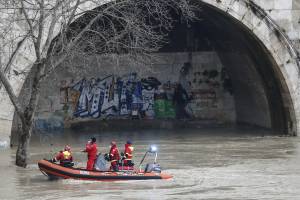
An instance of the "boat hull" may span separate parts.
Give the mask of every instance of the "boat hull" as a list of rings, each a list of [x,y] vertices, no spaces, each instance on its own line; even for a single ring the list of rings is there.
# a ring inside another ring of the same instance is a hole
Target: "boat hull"
[[[114,172],[108,171],[104,172],[98,171],[93,171],[77,168],[70,168],[64,167],[46,160],[40,160],[38,163],[39,168],[43,174],[47,175],[50,179],[55,179],[59,178],[68,179],[91,180],[100,181],[106,181],[129,180],[137,180],[160,179],[167,179],[172,178],[172,176],[164,173],[156,173],[152,172],[148,173],[132,171],[126,171]]]

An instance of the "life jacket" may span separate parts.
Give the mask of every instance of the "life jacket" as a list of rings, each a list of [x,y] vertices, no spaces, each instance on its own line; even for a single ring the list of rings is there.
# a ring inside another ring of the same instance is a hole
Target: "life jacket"
[[[131,144],[125,144],[125,149],[124,154],[125,152],[125,158],[126,156],[125,160],[132,160],[134,148]]]
[[[69,165],[71,162],[72,164],[73,158],[70,151],[60,151],[55,158],[55,160],[60,162],[60,165],[65,166],[67,164]]]
[[[120,158],[119,152],[116,146],[112,146],[109,155],[110,153],[110,162],[115,162],[121,159]]]
[[[64,151],[62,152],[63,156],[63,159],[66,160],[71,160],[72,156],[70,152],[68,151]]]

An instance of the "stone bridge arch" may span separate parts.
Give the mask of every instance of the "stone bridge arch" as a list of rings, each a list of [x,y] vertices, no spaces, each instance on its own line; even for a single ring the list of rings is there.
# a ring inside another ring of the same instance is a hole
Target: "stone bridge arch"
[[[288,117],[287,121],[288,125],[288,132],[291,134],[297,134],[300,129],[300,104],[297,102],[300,100],[299,87],[299,70],[300,66],[299,55],[289,37],[286,33],[268,13],[267,9],[261,7],[263,1],[257,0],[202,0],[201,2],[205,5],[210,7],[223,14],[232,17],[236,22],[241,24],[254,35],[257,40],[272,58],[274,63],[274,70],[279,78],[281,85],[281,94],[285,110]],[[1,88],[0,115],[0,140],[9,140],[12,124],[14,110],[3,88]],[[25,50],[28,49],[28,43],[24,42],[23,52],[15,56],[15,69],[22,69],[26,66],[31,65],[34,58]],[[15,76],[11,73],[10,81],[11,81],[17,94],[20,93],[25,78]],[[87,6],[83,9],[89,10],[94,8],[91,6]]]
[[[258,0],[254,1],[250,0],[215,0],[217,1],[209,0],[202,1],[218,9],[234,18],[248,29],[258,40],[271,56],[274,60],[275,73],[277,73],[281,83],[281,89],[284,107],[289,116],[288,123],[289,133],[296,135],[300,129],[299,122],[299,104],[297,103],[299,100],[299,87],[300,59],[298,51],[284,29],[278,25],[276,21],[268,14],[272,9],[264,9],[258,5],[263,4],[263,2]],[[284,2],[279,2],[277,7],[283,6]],[[288,2],[285,2],[289,4],[294,2]]]

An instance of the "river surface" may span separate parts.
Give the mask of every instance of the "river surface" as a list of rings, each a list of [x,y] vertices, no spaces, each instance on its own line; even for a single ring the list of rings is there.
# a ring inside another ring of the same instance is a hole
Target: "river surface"
[[[26,169],[14,166],[15,149],[0,150],[0,172],[1,176],[0,185],[0,199],[78,199],[82,200],[101,199],[135,199],[139,200],[146,199],[258,199],[285,199],[289,200],[300,199],[300,137],[285,137],[273,136],[262,130],[223,128],[188,130],[152,130],[132,132],[109,132],[88,134],[88,133],[59,133],[35,135],[32,140],[30,150],[31,154],[30,163]],[[175,176],[170,180],[129,181],[107,182],[68,180],[49,181],[39,170],[36,163],[39,159],[52,157],[54,153],[62,148],[66,143],[71,145],[77,166],[85,166],[86,155],[80,151],[91,136],[96,136],[100,152],[108,152],[110,140],[116,140],[119,145],[119,150],[123,149],[124,143],[128,138],[132,140],[136,149],[134,162],[138,163],[150,144],[156,144],[159,150],[158,160],[164,171]]]

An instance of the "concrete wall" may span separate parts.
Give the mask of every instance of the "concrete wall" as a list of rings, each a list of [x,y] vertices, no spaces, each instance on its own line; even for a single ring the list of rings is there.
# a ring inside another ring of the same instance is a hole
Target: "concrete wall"
[[[269,106],[268,101],[266,97],[266,93],[263,87],[263,83],[260,76],[256,70],[255,65],[248,55],[235,53],[219,53],[222,62],[228,71],[232,80],[234,95],[236,109],[237,123],[251,124],[267,128],[271,128],[271,122]]]
[[[125,56],[120,57],[112,56],[93,56],[87,57],[75,56],[74,59],[66,61],[63,65],[43,82],[41,89],[41,95],[36,116],[36,128],[45,131],[51,131],[62,128],[70,123],[85,121],[88,119],[99,118],[131,118],[131,108],[122,108],[122,99],[123,87],[129,76],[131,81],[138,82],[144,78],[153,77],[162,83],[156,88],[152,88],[151,84],[141,90],[141,110],[138,112],[146,112],[140,118],[153,119],[172,119],[176,118],[176,105],[173,104],[174,94],[174,88],[176,83],[181,83],[191,99],[187,100],[188,106],[186,109],[191,118],[201,120],[212,120],[222,123],[233,123],[236,121],[235,114],[235,104],[231,86],[224,87],[224,81],[231,81],[217,53],[215,52],[195,52],[191,54],[180,52],[176,53],[166,53],[152,54],[153,58],[148,61],[152,64],[137,62],[133,62]],[[130,97],[124,95],[125,106],[130,106],[134,104],[135,92]],[[28,89],[26,83],[20,95],[20,99],[27,99],[27,94]],[[186,74],[182,74],[183,67],[185,62],[191,62],[191,67],[186,72]],[[167,108],[159,108],[159,103],[168,103]],[[115,93],[111,100],[108,94],[106,99],[106,93]],[[162,98],[160,94],[164,91],[167,97]],[[133,78],[132,73],[137,73],[137,78]],[[101,105],[93,102],[102,102]],[[126,86],[128,91],[131,86]],[[120,77],[120,83],[116,80]],[[92,109],[95,105],[98,109]],[[17,123],[13,126],[17,128]],[[101,97],[102,91],[104,96]]]
[[[288,109],[291,114],[291,119],[294,125],[292,131],[297,133],[300,129],[300,92],[299,88],[300,84],[299,79],[299,58],[298,54],[299,48],[300,27],[299,22],[299,10],[300,4],[298,0],[256,0],[252,1],[244,0],[222,0],[218,1],[212,0],[203,0],[203,2],[224,12],[224,14],[232,16],[250,30],[266,48],[274,59],[278,67],[275,69],[281,76],[281,80],[286,87],[283,95],[286,109]],[[10,134],[7,130],[9,130],[13,114],[13,109],[6,95],[1,95],[0,111],[0,120],[1,118],[0,131],[1,139],[6,140]],[[30,44],[24,44],[28,46],[24,51],[16,56],[16,61],[14,64],[14,69],[23,69],[32,62],[30,50]],[[24,82],[24,77],[19,76],[15,76],[11,72],[11,77],[16,93],[18,93]],[[1,88],[1,94],[5,93]]]

